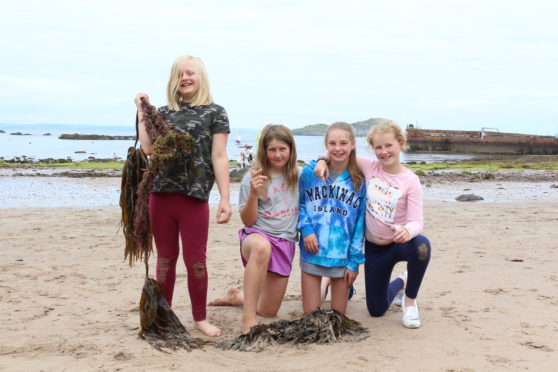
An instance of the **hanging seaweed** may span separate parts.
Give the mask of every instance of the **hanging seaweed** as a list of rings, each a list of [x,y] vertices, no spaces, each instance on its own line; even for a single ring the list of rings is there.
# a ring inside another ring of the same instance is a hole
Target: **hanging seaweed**
[[[144,251],[152,252],[152,236],[149,218],[149,194],[153,186],[154,179],[158,175],[161,168],[172,162],[183,162],[185,166],[185,172],[188,177],[196,172],[193,162],[194,140],[191,135],[178,129],[172,124],[167,122],[154,106],[150,105],[146,100],[142,99],[142,109],[144,116],[144,123],[146,131],[152,143],[151,153],[141,180],[137,186],[133,216],[133,228],[128,229],[132,234],[135,244],[126,245],[125,256],[129,258],[130,265],[142,257]]]
[[[268,346],[281,344],[304,345],[312,343],[321,344],[325,344],[342,341],[360,341],[368,337],[368,330],[362,326],[356,321],[351,319],[335,310],[322,310],[320,309],[304,316],[300,319],[292,321],[282,320],[267,324],[262,324],[252,327],[249,332],[233,339],[223,341],[215,345],[219,348],[226,350],[252,351],[259,352]]]
[[[139,336],[147,341],[155,348],[161,352],[165,348],[175,350],[181,348],[190,351],[194,349],[203,347],[207,342],[199,338],[195,338],[191,336],[174,313],[162,294],[159,284],[154,280],[146,277],[140,302],[140,319],[141,329]]]
[[[137,199],[137,192],[138,186],[142,179],[144,171],[147,167],[147,159],[140,148],[129,147],[127,157],[123,168],[121,180],[121,190],[119,202],[122,212],[121,224],[125,241],[125,258],[127,258],[131,267],[136,256],[133,252],[139,252],[136,241],[134,237],[135,207]],[[149,239],[149,250],[151,250],[151,239]]]
[[[145,279],[139,307],[141,329],[139,336],[147,340],[151,345],[159,350],[166,348],[174,349],[181,348],[189,350],[203,346],[206,342],[190,335],[172,310],[162,293],[159,284],[153,279],[149,278],[149,269],[148,260],[153,247],[153,241],[149,218],[149,196],[154,180],[161,168],[173,162],[184,162],[187,177],[195,173],[193,162],[194,140],[192,136],[167,122],[159,112],[142,98],[142,107],[145,128],[152,144],[152,150],[148,160],[142,150],[134,146],[129,149],[122,176],[120,204],[122,211],[122,225],[126,242],[124,258],[128,258],[131,267],[135,261],[143,259],[145,266]],[[136,133],[138,133],[138,120],[136,116]]]

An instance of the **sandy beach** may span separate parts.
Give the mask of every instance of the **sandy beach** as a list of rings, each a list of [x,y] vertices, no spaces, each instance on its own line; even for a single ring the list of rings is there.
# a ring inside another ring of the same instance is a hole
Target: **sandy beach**
[[[150,370],[215,371],[410,371],[556,370],[558,319],[558,191],[555,171],[550,179],[539,182],[496,180],[477,182],[462,180],[431,182],[425,188],[425,234],[432,241],[432,259],[418,298],[423,326],[417,330],[405,329],[401,323],[401,311],[393,306],[382,318],[370,318],[365,305],[363,275],[357,278],[357,295],[350,301],[347,315],[370,329],[370,336],[365,341],[298,348],[286,346],[271,347],[260,353],[226,352],[209,345],[202,350],[159,352],[137,337],[139,326],[138,305],[144,278],[144,267],[139,263],[131,269],[123,257],[123,237],[119,229],[120,211],[116,203],[119,186],[119,178],[33,178],[33,183],[0,177],[2,195],[0,234],[0,298],[1,304],[0,371],[146,371]],[[216,225],[213,206],[208,248],[209,300],[222,296],[230,286],[241,286],[243,270],[239,255],[237,231],[241,224],[236,207],[229,225]],[[242,310],[234,307],[208,307],[209,320],[223,329],[223,338],[236,337],[240,332]],[[179,259],[174,311],[193,335],[203,337],[193,328],[184,266]],[[294,319],[302,315],[300,296],[300,273],[297,256],[285,299],[277,319]],[[471,193],[485,197],[484,201],[463,203],[453,200],[457,195]],[[76,193],[61,206],[47,201],[69,193]],[[22,185],[28,185],[26,201],[20,200]],[[105,190],[98,204],[98,190]],[[233,188],[233,202],[238,188],[237,183]]]

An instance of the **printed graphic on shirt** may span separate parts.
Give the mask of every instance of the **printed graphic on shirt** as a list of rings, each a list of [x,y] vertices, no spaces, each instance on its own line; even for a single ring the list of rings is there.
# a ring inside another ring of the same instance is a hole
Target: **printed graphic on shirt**
[[[292,198],[286,193],[290,193],[287,183],[283,182],[279,185],[271,185],[268,189],[268,193],[263,194],[263,198],[271,203],[271,200],[280,200],[280,202],[273,205],[272,209],[266,210],[264,211],[263,218],[269,219],[272,218],[281,218],[285,217],[298,216],[298,212],[299,210],[298,206],[290,206]],[[269,194],[273,194],[270,196]]]
[[[357,209],[362,201],[362,196],[357,196],[357,193],[346,188],[333,184],[328,185],[315,186],[305,189],[304,192],[310,201],[310,202],[314,202],[318,200],[322,200],[326,203],[328,203],[328,199],[332,201],[336,200],[354,209]],[[313,205],[314,212],[323,213],[335,213],[344,216],[348,216],[348,209],[340,208],[339,206],[327,205]]]
[[[383,222],[390,224],[394,223],[397,205],[402,195],[402,191],[399,189],[375,177],[370,180],[367,191],[366,209],[373,217]]]

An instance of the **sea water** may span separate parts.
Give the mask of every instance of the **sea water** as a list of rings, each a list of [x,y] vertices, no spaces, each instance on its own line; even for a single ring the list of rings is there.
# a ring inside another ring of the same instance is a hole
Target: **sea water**
[[[129,146],[134,146],[134,140],[64,140],[57,138],[62,134],[92,134],[116,136],[135,136],[135,127],[131,126],[64,125],[52,125],[48,124],[32,125],[14,125],[0,124],[0,129],[7,133],[0,133],[0,156],[7,160],[23,156],[35,160],[48,158],[61,159],[83,160],[93,157],[100,159],[109,158],[125,159]],[[228,159],[240,161],[242,152],[246,151],[245,145],[252,146],[254,154],[257,148],[256,143],[260,130],[254,129],[243,129],[232,127],[227,147]],[[298,160],[308,162],[325,152],[323,136],[295,136]],[[472,155],[449,154],[439,153],[402,153],[401,158],[402,162],[414,161],[419,162],[423,161],[427,163],[448,161],[472,158]],[[361,155],[373,157],[373,153],[369,148],[364,137],[357,137],[357,152]],[[20,132],[29,135],[11,135],[16,132]],[[236,143],[239,138],[240,143]]]

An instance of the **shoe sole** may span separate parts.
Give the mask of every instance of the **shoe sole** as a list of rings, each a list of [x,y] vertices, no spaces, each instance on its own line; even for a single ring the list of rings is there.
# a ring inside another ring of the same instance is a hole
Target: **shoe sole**
[[[409,325],[403,324],[405,328],[412,329],[416,329],[420,328],[421,325],[420,324],[416,325],[417,324],[411,324]]]

